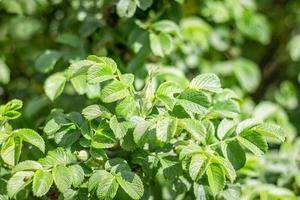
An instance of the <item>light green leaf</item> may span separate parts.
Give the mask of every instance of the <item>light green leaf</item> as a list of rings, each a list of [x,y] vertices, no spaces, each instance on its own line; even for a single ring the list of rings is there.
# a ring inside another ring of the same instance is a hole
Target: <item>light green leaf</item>
[[[215,74],[209,73],[205,73],[207,74],[203,74],[199,75],[193,79],[192,80],[190,84],[190,88],[198,90],[203,90],[211,92],[220,92],[221,90],[221,85],[220,80]]]
[[[28,172],[22,171],[15,173],[8,181],[7,184],[7,192],[10,198],[13,198],[17,193],[23,189],[29,184],[32,182],[32,178],[34,174],[34,172],[26,171]]]
[[[201,121],[199,121],[195,119],[179,119],[178,122],[180,126],[188,132],[191,133],[192,137],[196,140],[200,142],[201,142],[205,139],[206,135],[206,129]]]
[[[208,167],[206,172],[208,177],[208,182],[211,190],[214,196],[216,196],[219,192],[223,190],[225,183],[225,176],[222,169],[219,165],[215,164],[210,164]]]
[[[170,140],[174,135],[176,131],[177,125],[177,120],[175,119],[171,119],[166,117],[159,120],[158,121],[156,125],[156,136],[158,140],[162,142],[166,142]]]
[[[10,70],[3,60],[0,59],[0,83],[7,84],[10,80]]]
[[[142,10],[146,10],[153,4],[153,0],[135,0],[136,3],[138,7],[142,9]]]
[[[268,123],[264,123],[254,127],[253,130],[258,133],[263,135],[264,136],[265,136],[277,139],[282,142],[285,140],[285,136],[284,132],[279,125]]]
[[[88,69],[87,75],[87,79],[90,84],[94,84],[103,82],[114,78],[117,75],[114,75],[114,72],[116,72],[112,70],[115,70],[110,66],[106,64],[102,63],[97,63],[93,65]]]
[[[192,156],[191,161],[189,167],[189,173],[191,177],[194,181],[197,180],[199,180],[204,174],[209,164],[209,161],[206,156],[205,156],[201,154],[197,154]]]
[[[134,0],[119,0],[119,2],[117,4],[117,12],[120,17],[128,17],[128,18],[133,16],[136,10],[136,4]]]
[[[66,165],[71,164],[76,162],[76,156],[71,153],[70,150],[64,150],[64,149],[60,147],[52,151],[49,151],[47,156],[45,158],[39,159],[39,161],[43,166],[48,167],[52,167],[58,165]]]
[[[78,165],[71,165],[69,168],[71,172],[72,176],[72,185],[75,187],[79,187],[84,180],[84,176],[85,174],[81,166],[77,164]]]
[[[232,183],[236,178],[236,173],[234,168],[231,163],[227,160],[220,156],[213,156],[212,158],[212,162],[216,162],[216,163],[221,165],[219,166],[222,166],[226,175]]]
[[[161,20],[157,22],[152,25],[155,30],[160,32],[169,33],[180,35],[180,33],[178,25],[173,22],[174,21],[168,20]]]
[[[62,54],[60,52],[52,50],[46,50],[45,52],[38,57],[35,63],[35,69],[42,73],[46,73],[52,71],[57,61],[61,58]]]
[[[222,118],[226,117],[229,118],[233,118],[237,117],[240,111],[240,109],[239,104],[235,101],[231,99],[228,99],[228,100],[216,102],[213,106],[213,112],[217,114],[217,116],[221,117]]]
[[[30,160],[25,160],[25,161],[18,163],[13,169],[13,173],[20,171],[26,171],[30,170],[28,171],[42,170],[43,168],[41,164],[39,162]]]
[[[236,132],[238,134],[243,133],[241,132],[246,131],[256,126],[262,122],[260,121],[259,120],[250,118],[251,119],[247,119],[241,122],[237,125]]]
[[[117,101],[122,99],[128,96],[129,96],[128,86],[122,82],[120,81],[115,80],[109,84],[103,88],[103,89],[101,92],[101,100],[106,103],[109,103]]]
[[[117,105],[115,110],[117,115],[125,118],[128,119],[133,116],[137,113],[137,108],[138,104],[137,103],[134,99],[133,97],[129,96],[127,97],[119,103]]]
[[[127,131],[123,124],[119,123],[116,117],[117,116],[113,116],[110,120],[110,124],[109,122],[110,127],[114,133],[114,134],[117,139],[122,139],[125,135]]]
[[[176,99],[176,103],[184,108],[185,111],[189,113],[194,113],[198,114],[203,115],[207,112],[207,108],[201,105],[188,100],[182,99]]]
[[[67,80],[65,76],[61,73],[57,73],[47,78],[46,82],[45,80],[44,90],[47,96],[53,101],[59,96],[61,95],[64,89],[66,81]]]
[[[96,119],[96,118],[101,116],[102,114],[102,112],[100,106],[96,105],[91,105],[83,109],[82,113],[84,117],[88,120],[91,120]]]
[[[84,95],[82,94],[86,93],[87,87],[87,79],[86,75],[80,75],[75,77],[70,80],[73,86],[73,87],[75,90],[79,95]]]
[[[289,41],[288,48],[288,49],[290,56],[291,57],[293,61],[299,61],[300,59],[300,49],[298,48],[300,44],[300,34],[299,34],[295,36]]]
[[[169,54],[173,49],[173,44],[171,36],[169,34],[162,32],[158,34],[158,35],[154,33],[150,33],[150,46],[153,53],[155,55],[163,57],[165,55]]]
[[[146,136],[146,134],[145,134],[149,127],[150,127],[151,123],[142,119],[139,119],[137,123],[136,122],[136,126],[133,133],[134,141],[136,144],[141,145],[142,145]]]
[[[222,140],[223,139],[230,136],[233,132],[236,125],[236,124],[233,120],[229,120],[225,118],[225,119],[222,120],[219,125],[217,130],[217,134],[218,138]]]
[[[27,129],[23,128],[25,129],[18,129],[13,131],[11,135],[13,136],[11,137],[18,137],[22,138],[22,140],[31,144],[35,146],[43,152],[45,151],[45,143],[43,139],[38,133],[31,129]]]
[[[139,176],[132,172],[123,170],[121,173],[116,176],[118,182],[122,188],[131,198],[136,199],[141,199],[141,198],[143,195],[144,191],[144,187],[142,182]]]
[[[8,138],[4,144],[2,144],[1,151],[1,157],[5,163],[9,164],[10,165],[16,165],[19,160],[19,159],[21,152],[22,146],[22,142],[20,138],[18,137],[15,138],[11,137],[9,139]]]
[[[53,178],[51,173],[45,171],[39,170],[35,172],[33,180],[32,190],[35,196],[40,197],[46,194],[49,190],[53,182]]]
[[[99,199],[105,199],[109,200],[114,198],[117,192],[119,185],[115,177],[111,173],[107,172],[104,170],[98,170],[93,174],[89,180],[88,186],[88,190],[91,191],[95,188],[97,188],[96,192]]]
[[[57,187],[60,192],[64,192],[71,187],[72,183],[72,174],[71,170],[67,167],[63,166],[55,166],[52,171],[53,178],[55,183]]]

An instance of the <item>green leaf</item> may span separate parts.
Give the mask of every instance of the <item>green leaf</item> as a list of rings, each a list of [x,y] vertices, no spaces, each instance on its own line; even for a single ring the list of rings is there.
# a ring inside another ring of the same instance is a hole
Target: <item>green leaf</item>
[[[237,117],[240,111],[240,109],[239,104],[235,101],[231,99],[230,99],[223,101],[219,101],[214,104],[213,107],[213,112],[217,114],[217,116],[222,118],[226,117],[229,118],[233,118]]]
[[[134,0],[119,0],[119,2],[117,4],[117,12],[120,17],[128,17],[128,18],[133,16],[136,10],[136,4]]]
[[[34,174],[34,172],[26,171],[21,171],[16,173],[8,180],[7,185],[7,192],[10,198],[12,198],[19,192],[23,189],[29,184],[32,182],[32,178]]]
[[[133,97],[129,96],[127,97],[119,103],[117,105],[115,110],[117,115],[126,118],[124,119],[129,119],[137,113],[137,109],[138,105],[136,101],[135,101]]]
[[[22,140],[31,144],[35,146],[43,152],[45,151],[45,143],[43,139],[38,133],[31,129],[16,129],[18,130],[14,130],[11,135],[13,136],[11,137],[18,137],[22,138]]]
[[[248,92],[254,92],[255,90],[258,86],[260,82],[261,77],[259,69],[257,65],[253,62],[249,60],[245,59],[238,59],[234,61],[233,71],[242,88]]]
[[[53,178],[55,183],[57,187],[60,192],[64,192],[71,187],[72,183],[72,174],[71,170],[67,167],[63,166],[55,166],[52,171]]]
[[[169,54],[173,49],[173,42],[171,37],[169,34],[162,32],[158,34],[158,35],[154,33],[150,33],[150,46],[153,53],[155,55],[163,57],[165,55]]]
[[[199,75],[193,79],[192,80],[189,87],[193,89],[200,90],[202,90],[212,92],[220,92],[221,90],[221,85],[220,80],[215,74],[209,73],[205,73],[207,74],[203,74]]]
[[[52,151],[49,151],[47,156],[45,158],[39,159],[39,161],[43,166],[48,167],[52,167],[58,165],[66,165],[71,164],[76,162],[76,156],[71,153],[70,150],[64,150],[64,149],[59,147],[59,148],[56,149]]]
[[[214,162],[218,164],[223,167],[225,174],[229,179],[232,183],[236,178],[236,173],[234,168],[231,163],[227,160],[220,156],[213,156],[212,158],[212,162]]]
[[[60,52],[52,50],[46,50],[45,52],[38,57],[35,63],[35,66],[36,70],[42,73],[46,73],[52,71],[57,61],[61,58],[62,54]]]
[[[241,168],[245,165],[246,161],[246,156],[245,152],[238,142],[234,141],[232,141],[226,145],[226,152],[224,152],[226,159],[228,159],[232,164],[235,170],[237,170]]]
[[[0,59],[0,83],[6,84],[9,83],[10,79],[10,70],[3,60]]]
[[[72,176],[72,185],[75,187],[79,187],[82,183],[84,180],[85,173],[84,172],[81,166],[77,164],[78,165],[71,165],[69,168],[71,172]]]
[[[34,195],[38,197],[40,197],[46,194],[49,190],[53,182],[53,178],[51,173],[45,171],[39,170],[35,172],[33,180],[32,190]]]
[[[115,175],[114,177],[111,173],[104,171],[106,170],[98,170],[93,174],[89,180],[88,187],[89,191],[91,191],[95,188],[97,188],[96,192],[99,199],[105,199],[109,200],[114,198],[118,190],[119,185],[117,181]]]
[[[136,123],[136,125],[134,129],[133,135],[134,141],[135,143],[141,146],[141,144],[142,146],[147,135],[145,134],[147,130],[148,130],[151,125],[151,123],[142,119],[138,119]]]
[[[200,115],[204,115],[207,111],[207,108],[201,105],[188,100],[182,99],[176,99],[176,103],[184,108],[184,110],[188,113],[195,113]]]
[[[141,199],[143,195],[144,191],[144,187],[142,182],[139,176],[132,172],[123,170],[121,173],[116,176],[118,182],[122,188],[131,198],[136,199]]]
[[[176,131],[177,125],[177,121],[176,119],[174,120],[166,117],[159,120],[158,121],[156,125],[156,136],[158,140],[162,142],[166,142],[170,140],[170,139],[174,137]]]
[[[42,165],[38,162],[30,160],[26,160],[24,161],[19,163],[14,167],[12,172],[14,173],[20,171],[30,171],[41,170],[43,169]]]
[[[82,113],[84,117],[88,120],[92,120],[97,118],[101,116],[102,114],[102,112],[100,106],[96,105],[91,105],[83,109]]]
[[[75,77],[70,80],[73,86],[73,87],[75,90],[79,95],[84,95],[82,94],[86,93],[87,87],[88,86],[87,83],[87,79],[86,75],[80,75]]]
[[[197,154],[192,156],[191,161],[189,167],[189,173],[191,177],[194,181],[199,180],[204,174],[210,162],[209,161],[206,156],[205,156],[201,154]]]
[[[21,139],[17,137],[17,138],[10,137],[10,138],[6,140],[4,144],[2,144],[1,151],[1,157],[5,163],[9,164],[14,166],[19,160],[19,159],[21,152],[22,147],[22,143]]]
[[[61,73],[57,73],[47,78],[46,82],[45,80],[44,90],[47,96],[53,101],[59,96],[61,95],[64,89],[66,81],[67,81],[66,77]]]
[[[215,196],[220,192],[223,190],[225,183],[225,177],[222,169],[219,165],[215,164],[210,164],[208,167],[206,172],[208,177],[208,182],[211,190],[214,196]]]
[[[300,51],[298,47],[299,47],[300,43],[300,34],[299,34],[297,35],[296,35],[290,40],[288,45],[288,49],[290,56],[291,57],[293,61],[299,61],[300,59]]]
[[[124,137],[127,131],[123,124],[119,123],[116,117],[117,116],[113,116],[110,120],[110,124],[109,122],[110,127],[114,133],[114,134],[117,139],[120,139]]]
[[[211,103],[211,99],[206,93],[202,91],[198,91],[193,89],[185,89],[179,96],[179,98],[182,99],[188,100],[192,102],[200,105],[205,107],[209,107]]]
[[[258,133],[250,131],[248,132],[244,132],[239,135],[238,136],[237,138],[239,142],[253,153],[257,156],[260,156],[268,151],[268,147],[267,143],[264,137]]]
[[[282,142],[285,140],[285,136],[284,132],[279,125],[268,123],[264,123],[254,127],[253,130],[258,133],[268,137],[274,138]]]
[[[97,63],[93,65],[88,69],[87,75],[87,79],[90,84],[94,84],[103,82],[114,78],[117,76],[113,74],[116,72],[112,70],[116,70],[114,69],[110,66],[104,63]]]
[[[157,22],[152,25],[155,30],[160,32],[176,34],[177,34],[179,37],[180,33],[178,25],[173,22],[174,21],[168,20],[161,20]]]
[[[129,96],[128,86],[122,82],[120,81],[115,80],[109,84],[105,86],[101,92],[101,100],[106,103],[109,103],[117,101],[122,99],[128,96]]]
[[[138,7],[142,9],[142,10],[146,10],[153,4],[153,0],[135,0],[136,3]]]
[[[205,139],[206,135],[206,129],[201,121],[199,121],[195,119],[179,119],[178,122],[180,126],[188,132],[191,133],[192,137],[197,141],[201,142]]]
[[[230,136],[233,132],[236,125],[236,124],[233,120],[229,120],[225,118],[225,119],[222,120],[219,125],[217,131],[217,135],[220,140],[221,138],[221,140],[226,138]]]
[[[237,125],[236,132],[238,134],[243,133],[241,132],[246,131],[260,124],[261,122],[258,120],[250,118],[251,119],[247,119],[241,122]]]

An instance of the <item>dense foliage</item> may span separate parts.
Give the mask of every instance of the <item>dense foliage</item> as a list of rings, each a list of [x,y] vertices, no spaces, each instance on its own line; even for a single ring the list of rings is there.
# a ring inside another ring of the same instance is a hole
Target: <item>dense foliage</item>
[[[0,104],[0,200],[13,199],[243,199],[297,199],[300,194],[299,148],[300,144],[297,134],[299,128],[298,85],[300,53],[300,2],[283,0],[131,0],[0,0]]]

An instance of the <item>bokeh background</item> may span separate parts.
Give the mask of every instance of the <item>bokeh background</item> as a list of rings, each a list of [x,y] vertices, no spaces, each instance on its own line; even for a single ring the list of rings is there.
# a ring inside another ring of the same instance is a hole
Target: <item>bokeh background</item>
[[[243,196],[251,198],[280,199],[294,198],[300,195],[300,156],[299,152],[300,142],[298,135],[300,128],[299,95],[300,67],[300,1],[294,0],[148,0],[141,1],[126,0],[0,0],[0,104],[17,97],[24,101],[23,117],[15,122],[15,126],[24,126],[39,129],[44,123],[52,108],[62,107],[67,111],[79,111],[85,106],[97,101],[97,95],[89,95],[85,88],[79,88],[77,92],[71,85],[67,85],[62,96],[53,102],[46,96],[43,87],[45,80],[54,73],[65,69],[74,61],[84,58],[88,55],[109,56],[117,62],[121,71],[134,73],[138,78],[135,83],[137,88],[142,88],[147,72],[147,66],[156,65],[164,69],[165,77],[178,80],[185,75],[190,78],[204,72],[215,72],[221,79],[222,85],[233,89],[241,99],[240,103],[244,117],[257,116],[268,121],[272,121],[282,126],[287,136],[286,142],[280,145],[272,142],[269,153],[260,158],[249,158],[245,167],[239,170],[240,178],[239,182],[244,185]],[[159,27],[154,25],[164,19],[175,23]]]

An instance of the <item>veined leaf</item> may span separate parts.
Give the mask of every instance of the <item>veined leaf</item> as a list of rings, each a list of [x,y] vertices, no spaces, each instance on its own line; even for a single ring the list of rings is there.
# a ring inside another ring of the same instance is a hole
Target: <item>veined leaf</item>
[[[229,120],[225,118],[225,119],[222,120],[219,125],[217,130],[217,134],[218,138],[222,140],[223,139],[230,136],[233,132],[236,125],[236,124],[233,120]]]
[[[89,68],[87,72],[87,79],[90,84],[94,84],[103,82],[114,78],[117,76],[113,74],[116,72],[112,70],[116,70],[114,69],[110,66],[103,63],[96,63]]]
[[[197,154],[192,156],[191,161],[189,167],[189,173],[192,179],[195,180],[199,180],[204,174],[209,164],[210,163],[208,158],[204,155],[200,154]]]
[[[220,92],[221,90],[221,84],[219,79],[215,74],[209,73],[205,73],[207,74],[203,74],[199,75],[192,80],[189,87],[193,89],[199,90],[203,90],[211,92]]]
[[[143,195],[144,191],[144,187],[142,182],[139,176],[132,172],[123,170],[116,177],[118,182],[122,188],[131,198],[136,199],[140,199]]]
[[[129,119],[137,113],[137,109],[138,105],[136,101],[135,101],[133,97],[129,96],[128,96],[117,105],[115,111],[116,109],[116,114],[119,116],[121,116],[127,119]]]
[[[236,133],[239,134],[244,131],[248,130],[261,123],[259,120],[253,119],[249,118],[251,119],[247,119],[243,121],[238,124],[236,129]]]
[[[223,190],[225,182],[225,176],[222,169],[219,165],[215,164],[210,164],[208,167],[206,172],[208,177],[208,182],[211,190],[214,196],[216,196],[219,192]]]
[[[4,144],[2,144],[1,151],[1,157],[5,163],[6,163],[10,165],[15,165],[19,161],[20,153],[21,155],[22,144],[22,140],[18,137],[12,138],[14,137],[10,137],[10,138],[6,140]]]
[[[108,103],[114,102],[122,99],[128,96],[129,94],[129,92],[127,88],[128,86],[122,82],[120,81],[115,80],[109,84],[103,88],[103,89],[101,92],[101,98],[103,102]]]
[[[282,142],[284,141],[285,137],[285,135],[283,131],[280,126],[279,126],[275,124],[267,123],[263,123],[253,128],[254,131],[268,137],[271,137],[277,139]]]
[[[164,118],[160,120],[159,119],[156,125],[156,136],[158,140],[162,142],[166,142],[170,140],[174,135],[176,130],[177,125],[177,121],[176,119]]]
[[[253,153],[257,156],[261,156],[263,154],[267,152],[268,146],[266,140],[263,136],[258,133],[250,131],[248,132],[244,132],[240,134],[237,138],[239,142]]]
[[[63,166],[55,166],[52,171],[53,178],[55,183],[57,187],[60,192],[64,192],[71,187],[72,183],[72,174],[71,170],[67,167]]]
[[[183,107],[186,112],[196,113],[197,114],[204,115],[206,113],[207,109],[208,108],[206,108],[201,105],[188,100],[182,99],[178,99],[176,100],[177,104],[178,104]]]
[[[178,123],[179,123],[180,126],[188,132],[191,133],[192,137],[196,140],[200,142],[201,142],[205,139],[206,135],[206,130],[203,124],[199,121],[195,119],[179,119]]]
[[[85,174],[81,166],[77,164],[75,165],[71,165],[69,168],[71,172],[72,176],[72,185],[75,187],[79,187],[84,180],[84,176]]]

